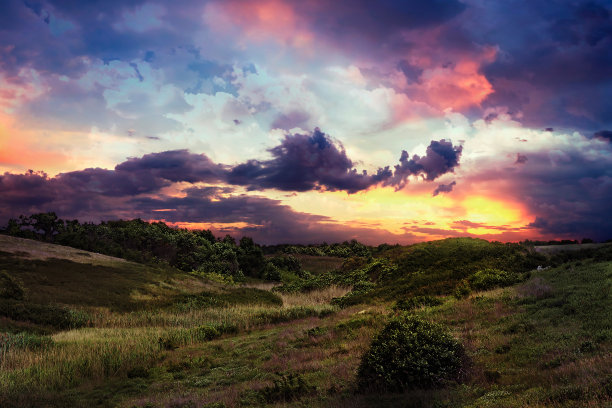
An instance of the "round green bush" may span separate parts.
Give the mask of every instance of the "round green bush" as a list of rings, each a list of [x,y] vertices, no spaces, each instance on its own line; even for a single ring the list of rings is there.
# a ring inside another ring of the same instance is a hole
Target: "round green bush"
[[[429,388],[439,386],[450,380],[458,380],[461,373],[464,359],[464,350],[462,345],[441,326],[413,315],[402,314],[393,318],[375,338],[369,349],[362,358],[358,371],[358,386],[361,391],[386,391],[399,392],[413,388]]]

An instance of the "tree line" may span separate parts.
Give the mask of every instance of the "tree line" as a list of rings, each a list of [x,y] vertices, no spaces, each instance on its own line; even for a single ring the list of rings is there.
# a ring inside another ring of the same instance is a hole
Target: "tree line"
[[[53,211],[10,219],[8,223],[0,232],[5,234],[63,245],[147,264],[166,264],[184,271],[225,275],[239,280],[246,276],[280,281],[282,270],[298,274],[301,269],[301,265],[295,254],[323,255],[347,257],[352,256],[366,256],[369,252],[369,248],[355,240],[341,244],[260,246],[249,237],[242,237],[238,242],[231,236],[217,237],[209,230],[194,230],[171,227],[162,222],[148,222],[140,219],[109,221],[97,223],[61,219]]]

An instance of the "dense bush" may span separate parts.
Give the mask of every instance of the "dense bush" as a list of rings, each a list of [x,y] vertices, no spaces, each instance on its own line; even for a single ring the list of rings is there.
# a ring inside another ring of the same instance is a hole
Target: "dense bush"
[[[11,276],[5,271],[0,271],[0,298],[5,299],[23,300],[25,296],[25,292],[22,286]]]
[[[518,279],[517,275],[512,273],[492,268],[486,268],[477,272],[469,278],[470,286],[474,289],[481,290],[485,290],[493,288],[507,286],[516,283]]]
[[[399,392],[412,388],[428,388],[442,385],[446,381],[459,379],[461,373],[464,356],[464,350],[461,344],[439,325],[409,314],[401,314],[391,320],[375,338],[369,349],[363,357],[358,370],[358,386],[361,391],[390,391]]]

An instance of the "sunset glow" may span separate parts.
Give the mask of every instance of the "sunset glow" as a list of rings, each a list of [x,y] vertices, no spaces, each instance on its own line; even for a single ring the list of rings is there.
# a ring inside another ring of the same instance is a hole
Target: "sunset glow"
[[[612,10],[608,2],[568,2],[561,4],[462,1],[407,2],[247,0],[169,2],[142,0],[131,2],[109,1],[90,7],[52,0],[29,2],[10,0],[1,4],[0,45],[0,172],[0,224],[25,213],[53,211],[63,218],[96,221],[123,218],[162,220],[175,227],[210,229],[239,238],[246,234],[263,243],[341,241],[353,238],[371,244],[408,243],[454,236],[477,236],[494,240],[612,238],[609,204],[612,200],[612,72]]]

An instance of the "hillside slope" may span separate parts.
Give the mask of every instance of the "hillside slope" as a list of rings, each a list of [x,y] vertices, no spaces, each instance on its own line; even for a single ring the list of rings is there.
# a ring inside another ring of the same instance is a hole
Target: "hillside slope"
[[[162,301],[170,296],[177,294],[190,285],[198,285],[198,281],[186,274],[167,267],[152,267],[109,256],[68,247],[4,235],[0,235],[0,271],[5,271],[25,288],[27,301],[36,304],[53,304],[83,307],[104,307],[120,310],[129,310],[144,306],[152,301]]]

